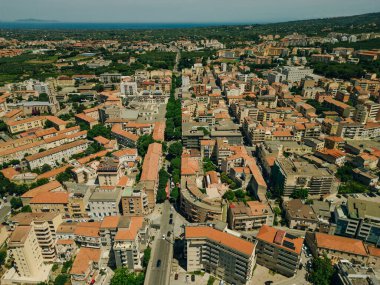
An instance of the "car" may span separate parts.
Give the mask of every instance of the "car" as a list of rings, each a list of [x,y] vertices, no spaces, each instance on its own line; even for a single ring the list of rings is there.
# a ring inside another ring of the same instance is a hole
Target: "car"
[[[174,277],[175,281],[176,279],[177,281],[179,276],[177,272]]]
[[[161,261],[162,260],[158,259],[156,265],[157,268],[160,267],[161,263]]]
[[[265,285],[269,285],[273,283],[273,281],[265,281],[264,283]]]
[[[195,275],[193,273],[191,276],[191,281],[194,282],[195,280]]]
[[[170,219],[172,219],[173,218],[173,214],[171,213],[170,215]]]
[[[173,220],[171,218],[169,221],[169,224],[173,224]]]
[[[171,233],[172,232],[168,231],[167,236],[168,237],[170,237]]]
[[[162,239],[165,239],[165,234],[163,234],[162,237]]]

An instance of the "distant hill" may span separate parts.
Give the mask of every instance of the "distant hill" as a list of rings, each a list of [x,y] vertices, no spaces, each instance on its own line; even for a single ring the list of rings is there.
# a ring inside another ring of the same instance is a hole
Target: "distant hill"
[[[277,33],[281,34],[293,32],[312,34],[321,34],[328,33],[332,31],[337,32],[357,33],[364,32],[376,32],[380,31],[380,12],[372,13],[359,15],[339,17],[303,20],[275,23],[255,26],[257,31],[269,33]]]
[[[54,20],[48,20],[38,19],[30,18],[28,19],[19,19],[14,21],[17,22],[42,22],[53,23],[58,22],[60,21]]]

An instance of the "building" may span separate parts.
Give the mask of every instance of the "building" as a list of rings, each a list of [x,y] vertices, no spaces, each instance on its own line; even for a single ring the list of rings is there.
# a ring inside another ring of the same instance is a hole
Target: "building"
[[[307,189],[310,195],[321,195],[330,193],[334,186],[335,178],[333,174],[326,168],[319,168],[315,165],[310,163],[305,160],[280,157],[276,159],[276,160],[271,172],[271,177],[274,185],[274,189],[278,189],[285,196],[290,196],[295,189]]]
[[[107,216],[115,216],[119,215],[119,206],[121,198],[121,191],[117,189],[113,189],[115,190],[96,191],[90,196],[88,206],[89,204],[90,212],[91,216],[95,219],[102,219]]]
[[[335,273],[336,278],[334,278],[335,284],[340,285],[358,285],[356,284],[367,285],[378,284],[378,280],[375,272],[372,268],[368,267],[364,267],[360,265],[356,265],[346,260],[341,260],[335,265],[336,271],[336,275]]]
[[[379,210],[380,204],[380,196],[370,196],[366,194],[355,194],[348,197],[346,205],[342,205],[335,208],[334,215],[334,221],[336,225],[335,234],[338,235],[347,237],[356,238],[375,245],[380,246],[380,214]]]
[[[36,234],[32,226],[18,226],[11,235],[8,244],[8,252],[13,261],[14,266],[3,275],[1,280],[1,284],[36,284],[40,282],[44,282],[48,280],[52,265],[45,265],[43,260],[42,251],[38,243]]]
[[[290,277],[294,275],[298,269],[301,258],[302,244],[303,246],[304,239],[289,234],[282,230],[278,230],[272,227],[265,225],[263,225],[260,229],[256,237],[258,243],[256,249],[257,263],[283,275]]]
[[[138,270],[138,271],[142,270],[143,245],[146,245],[149,240],[148,224],[145,222],[143,217],[134,217],[126,218],[122,220],[122,223],[119,223],[118,230],[115,236],[114,240],[113,249],[115,257],[116,267],[125,267],[132,271]]]
[[[246,284],[251,279],[255,262],[255,244],[226,232],[223,232],[208,226],[185,226],[185,241],[186,239],[185,251],[187,262],[187,271],[190,272],[199,270],[203,270],[229,283],[239,284]]]
[[[99,165],[97,169],[97,174],[99,186],[116,186],[118,183],[121,176],[123,175],[121,166],[119,162],[119,160],[107,157],[103,158]]]
[[[227,217],[229,228],[239,231],[251,231],[259,228],[263,225],[273,226],[274,215],[270,205],[264,202],[254,201],[248,201],[245,203],[241,202],[231,203],[229,206]]]
[[[30,169],[34,169],[40,167],[45,164],[51,165],[49,166],[54,167],[60,165],[64,161],[68,160],[72,155],[80,153],[86,150],[89,144],[88,140],[79,140],[69,143],[32,155],[26,157],[25,159]]]
[[[287,221],[289,228],[293,229],[306,230],[315,230],[318,226],[318,219],[311,206],[305,204],[299,199],[292,200],[283,202],[283,207],[285,211],[285,217]]]
[[[364,264],[368,262],[368,254],[364,243],[360,240],[344,237],[322,233],[314,232],[306,232],[305,241],[312,253],[314,257],[322,256],[326,255],[335,263],[342,259],[351,261],[355,263],[364,263]]]
[[[89,284],[89,282],[92,282],[98,273],[97,270],[100,269],[101,251],[100,249],[94,248],[81,247],[73,263],[72,267],[70,271],[72,285],[80,285]]]
[[[37,240],[38,244],[41,249],[42,256],[45,263],[51,263],[56,261],[57,255],[55,246],[56,238],[56,232],[59,226],[62,222],[62,215],[59,213],[51,213],[20,213],[11,218],[11,223],[12,227],[27,226],[32,226],[36,235]]]

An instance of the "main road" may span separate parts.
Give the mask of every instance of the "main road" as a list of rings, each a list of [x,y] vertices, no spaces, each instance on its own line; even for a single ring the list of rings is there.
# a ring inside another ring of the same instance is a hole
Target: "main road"
[[[173,224],[169,224],[169,222],[171,211],[171,206],[169,202],[165,201],[162,212],[159,235],[155,237],[152,249],[152,255],[148,265],[144,285],[165,285],[169,284],[170,274],[173,252]],[[166,236],[170,230],[170,237]],[[173,213],[174,216],[174,210]]]

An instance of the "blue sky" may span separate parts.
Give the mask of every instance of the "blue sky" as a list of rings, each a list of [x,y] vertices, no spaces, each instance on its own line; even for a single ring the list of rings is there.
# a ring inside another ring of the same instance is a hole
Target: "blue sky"
[[[32,18],[50,20],[58,20],[64,22],[126,22],[135,23],[158,22],[168,23],[173,22],[247,22],[252,23],[275,22],[290,20],[340,16],[368,13],[380,11],[380,0],[374,0],[0,0],[0,21],[10,21],[18,19]]]

